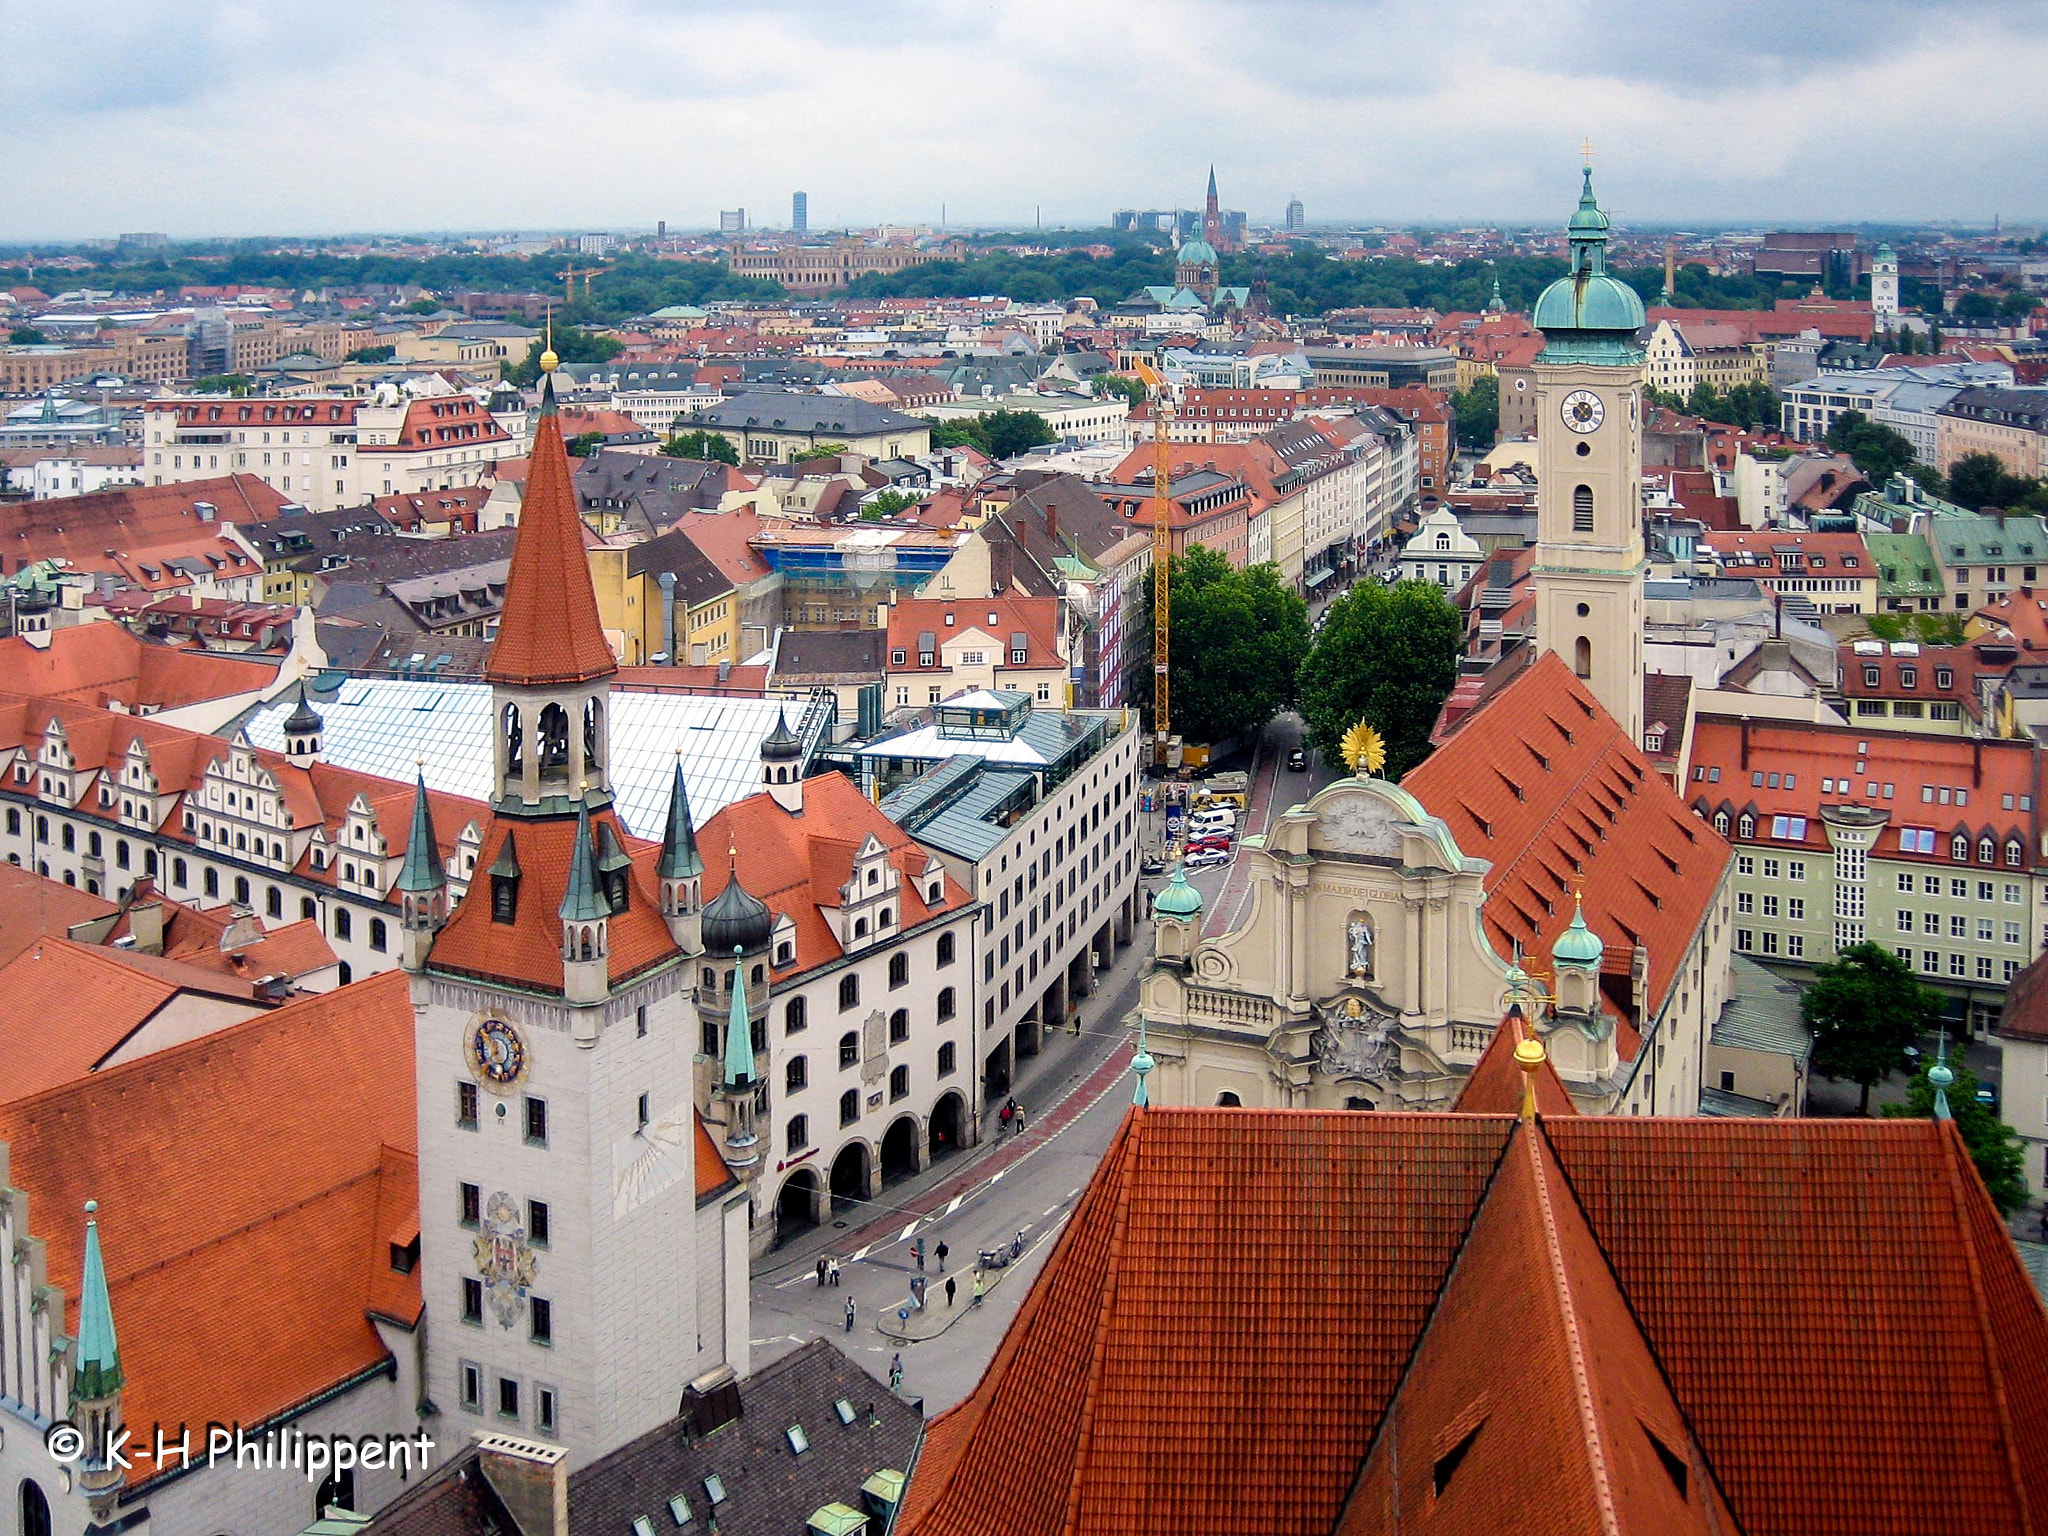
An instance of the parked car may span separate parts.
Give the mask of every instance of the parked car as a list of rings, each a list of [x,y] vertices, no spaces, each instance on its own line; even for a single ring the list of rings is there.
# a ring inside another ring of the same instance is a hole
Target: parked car
[[[1974,1096],[1978,1104],[1995,1114],[1998,1112],[1999,1104],[1997,1089],[1987,1084],[1981,1084],[1976,1088]]]
[[[1184,859],[1184,865],[1188,870],[1211,867],[1228,863],[1232,855],[1227,848],[1219,849],[1211,848],[1192,853]]]
[[[1232,838],[1227,834],[1210,834],[1189,839],[1185,846],[1185,852],[1189,854],[1200,852],[1222,851],[1226,853],[1231,849]]]
[[[1307,769],[1307,755],[1304,748],[1296,748],[1289,753],[1286,764],[1288,771],[1303,772]]]
[[[1149,855],[1141,860],[1140,869],[1141,875],[1150,876],[1155,876],[1164,872],[1165,865],[1163,860],[1157,856]]]

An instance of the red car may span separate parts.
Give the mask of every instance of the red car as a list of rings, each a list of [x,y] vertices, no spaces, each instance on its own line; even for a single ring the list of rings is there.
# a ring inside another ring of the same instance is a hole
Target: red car
[[[1233,840],[1228,834],[1214,833],[1190,838],[1185,845],[1185,852],[1190,855],[1201,852],[1229,852]]]

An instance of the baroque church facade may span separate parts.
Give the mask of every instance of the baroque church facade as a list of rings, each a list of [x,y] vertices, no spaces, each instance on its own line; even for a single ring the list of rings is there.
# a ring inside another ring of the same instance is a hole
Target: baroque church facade
[[[1489,696],[1401,786],[1358,774],[1275,816],[1263,836],[1245,839],[1238,861],[1249,897],[1235,928],[1205,933],[1201,897],[1177,875],[1155,902],[1157,956],[1140,1001],[1160,1104],[1413,1110],[1449,1108],[1507,1008],[1518,1004],[1537,1025],[1556,1070],[1582,1110],[1686,1115],[1697,1111],[1708,1034],[1728,991],[1727,844],[1689,812],[1640,751],[1644,558],[1641,525],[1640,300],[1605,269],[1606,218],[1592,196],[1590,172],[1570,229],[1573,269],[1540,297],[1534,316],[1548,339],[1535,367],[1541,413],[1536,642],[1488,679]]]

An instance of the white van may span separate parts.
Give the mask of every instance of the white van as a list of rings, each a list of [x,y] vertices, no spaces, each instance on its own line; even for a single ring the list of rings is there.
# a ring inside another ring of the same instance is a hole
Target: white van
[[[1194,812],[1189,818],[1187,824],[1187,836],[1194,837],[1218,833],[1234,833],[1237,823],[1236,811],[1224,806],[1212,806]]]

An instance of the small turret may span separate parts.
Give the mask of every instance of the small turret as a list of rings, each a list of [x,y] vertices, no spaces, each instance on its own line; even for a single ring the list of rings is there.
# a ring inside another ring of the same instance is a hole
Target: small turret
[[[601,1002],[608,994],[608,919],[612,912],[603,892],[587,805],[579,806],[576,833],[565,892],[559,907],[565,998],[573,1006]],[[579,1044],[595,1044],[594,1025],[587,1040],[580,1024],[575,1035]]]
[[[1604,951],[1602,940],[1585,924],[1581,899],[1575,892],[1573,918],[1552,948],[1558,1009],[1563,1013],[1590,1017],[1600,1013],[1599,977]]]
[[[703,867],[693,831],[682,764],[678,752],[674,773],[669,812],[664,831],[661,856],[656,868],[662,913],[676,943],[688,954],[702,954],[701,883]]]
[[[79,1295],[78,1336],[74,1344],[70,1400],[72,1417],[86,1436],[78,1477],[96,1521],[104,1521],[113,1513],[124,1478],[121,1465],[112,1453],[121,1429],[121,1394],[124,1381],[96,1219],[97,1202],[89,1200],[85,1206],[87,1225]]]
[[[1190,958],[1198,932],[1203,903],[1201,893],[1186,880],[1184,868],[1178,861],[1168,882],[1154,898],[1152,912],[1155,922],[1155,958],[1184,964]]]
[[[803,810],[802,742],[788,726],[785,714],[779,712],[775,728],[761,741],[760,752],[763,768],[763,783],[776,803],[794,814]]]
[[[401,910],[401,963],[404,969],[415,972],[423,969],[435,935],[448,917],[447,877],[431,817],[429,798],[422,774],[416,780],[415,805],[401,870],[396,884]]]
[[[729,1011],[725,1036],[720,1095],[726,1106],[726,1160],[735,1167],[749,1167],[759,1159],[758,1136],[755,1127],[757,1089],[756,1068],[742,949],[735,947]]]
[[[299,682],[296,707],[284,722],[285,756],[294,766],[306,767],[321,760],[324,748],[324,722],[321,715],[312,707],[306,683],[303,679]]]

